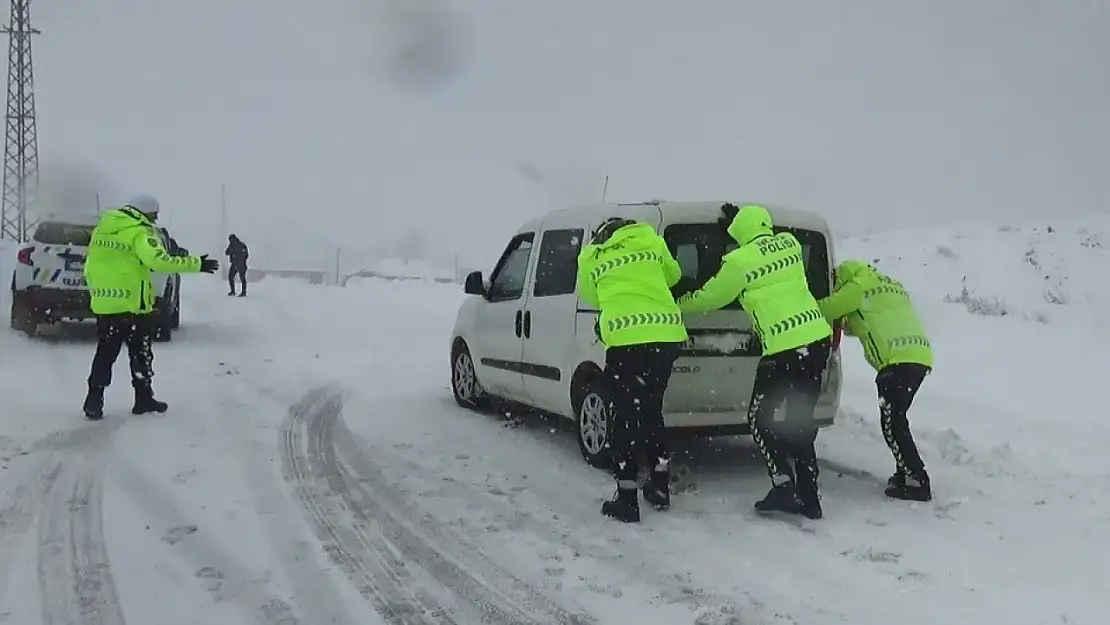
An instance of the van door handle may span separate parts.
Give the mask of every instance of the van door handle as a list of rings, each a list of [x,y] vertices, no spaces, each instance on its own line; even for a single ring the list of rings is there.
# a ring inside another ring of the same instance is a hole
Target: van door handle
[[[525,338],[530,338],[531,330],[531,316],[530,311],[525,311],[524,313],[523,330]]]
[[[518,338],[522,336],[522,327],[523,311],[518,309],[515,316],[515,334]]]

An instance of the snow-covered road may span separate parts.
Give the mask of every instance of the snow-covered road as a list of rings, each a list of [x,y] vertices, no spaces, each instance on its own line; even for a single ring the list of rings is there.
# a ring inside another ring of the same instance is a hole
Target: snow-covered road
[[[218,280],[187,279],[183,329],[171,344],[156,346],[156,390],[171,406],[167,415],[132,418],[123,361],[102,423],[84,423],[79,408],[93,343],[88,328],[69,329],[60,340],[32,340],[2,332],[0,460],[0,623],[131,625],[389,623],[798,624],[975,623],[1103,625],[1110,602],[1110,479],[1102,459],[1110,434],[1099,400],[1108,367],[1087,354],[1108,332],[1098,313],[1098,276],[1061,261],[1069,283],[1071,305],[1048,305],[1014,276],[1035,268],[1022,257],[1024,247],[1105,266],[1110,252],[1072,237],[1061,243],[1014,231],[1005,243],[977,235],[945,242],[947,253],[914,238],[848,242],[839,253],[877,256],[917,294],[938,349],[938,370],[927,381],[911,419],[936,483],[937,499],[927,505],[892,502],[881,495],[891,462],[878,430],[872,376],[854,344],[846,347],[848,378],[840,421],[820,437],[826,519],[795,524],[757,518],[748,510],[767,485],[748,441],[731,439],[683,442],[676,450],[693,480],[668,514],[648,513],[640,527],[615,524],[597,514],[612,481],[582,462],[567,424],[527,415],[475,414],[455,407],[447,387],[447,338],[462,291],[458,286],[369,280],[340,289],[269,280],[253,286],[249,299],[228,298]],[[968,266],[1013,309],[1005,317],[981,316],[943,298],[959,292]]]

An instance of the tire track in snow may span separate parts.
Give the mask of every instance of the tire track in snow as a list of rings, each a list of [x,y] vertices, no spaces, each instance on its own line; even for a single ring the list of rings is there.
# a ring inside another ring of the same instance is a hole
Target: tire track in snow
[[[48,457],[40,457],[26,460],[8,469],[4,482],[13,482],[5,488],[8,492],[0,491],[0,554],[12,554],[20,542],[30,531],[49,492],[62,471],[62,464],[60,460]],[[0,556],[0,588],[6,588],[16,558]]]
[[[317,565],[314,551],[317,547],[311,537],[305,534],[303,523],[298,514],[297,502],[291,501],[279,482],[274,479],[269,445],[257,438],[247,422],[241,419],[219,419],[219,425],[241,450],[236,456],[249,486],[252,506],[269,541],[270,547],[295,591],[292,600],[305,623],[348,623],[356,621],[348,612],[344,598],[323,565]],[[237,411],[246,410],[246,405],[237,405]]]
[[[39,525],[38,571],[43,625],[126,625],[111,571],[102,525],[103,477],[106,460],[104,445],[109,439],[113,427],[90,431],[63,446],[68,448],[77,445],[77,449],[65,449],[66,457],[60,468],[60,474],[50,489]]]
[[[391,625],[420,625],[440,622],[446,625],[455,625],[455,621],[430,597],[422,593],[404,563],[380,535],[372,535],[351,508],[347,486],[342,482],[346,474],[336,472],[319,457],[317,447],[309,441],[318,430],[309,425],[319,404],[327,398],[327,390],[318,390],[310,393],[290,410],[290,414],[283,424],[281,456],[286,479],[292,483],[300,502],[314,526],[328,556],[344,571],[360,592]]]
[[[451,623],[445,604],[429,602],[432,584],[450,591],[456,603],[476,609],[482,622],[509,625],[585,624],[596,622],[590,616],[565,610],[521,580],[511,575],[462,540],[409,506],[401,493],[391,486],[360,449],[341,420],[342,398],[335,389],[318,389],[294,406],[284,428],[283,456],[299,495],[336,561],[344,565],[352,579],[390,623]],[[335,507],[348,514],[353,522],[341,523],[337,519]],[[338,502],[332,503],[319,490],[330,488]],[[396,610],[398,599],[407,610]],[[411,614],[414,608],[425,613]],[[407,596],[416,600],[405,603]]]
[[[538,498],[532,511],[513,502],[508,493],[498,489],[482,489],[462,481],[434,474],[417,461],[392,449],[375,446],[371,449],[374,456],[390,463],[407,475],[422,476],[433,490],[468,501],[480,501],[482,508],[491,512],[512,530],[531,535],[554,546],[567,548],[576,554],[583,554],[633,581],[644,583],[656,591],[663,602],[678,604],[698,604],[703,608],[733,604],[736,598],[722,595],[718,591],[695,584],[691,575],[674,562],[651,556],[650,539],[637,534],[618,534],[612,527],[612,522],[598,515],[594,499],[584,499],[569,503],[565,487],[560,494],[557,488],[549,488],[530,483],[527,491]],[[592,522],[573,520],[568,523],[560,520],[566,518],[575,519],[586,512],[599,526],[591,528]]]

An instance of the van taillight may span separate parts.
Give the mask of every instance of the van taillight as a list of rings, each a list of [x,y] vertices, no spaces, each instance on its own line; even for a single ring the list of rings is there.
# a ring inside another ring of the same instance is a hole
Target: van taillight
[[[19,251],[17,257],[18,262],[25,265],[30,266],[34,263],[32,263],[31,255],[34,249],[33,247],[27,247],[29,248],[24,248]]]
[[[834,349],[839,349],[841,342],[843,333],[843,329],[840,323],[834,323],[833,328],[832,345]]]

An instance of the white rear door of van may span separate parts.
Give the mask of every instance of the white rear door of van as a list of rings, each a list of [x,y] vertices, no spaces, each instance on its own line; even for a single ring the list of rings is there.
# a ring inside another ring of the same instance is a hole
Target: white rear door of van
[[[719,311],[684,316],[690,339],[683,347],[674,369],[665,401],[665,412],[683,415],[681,426],[692,427],[737,424],[737,412],[746,413],[762,348],[752,328],[750,318],[736,300]],[[736,243],[716,221],[721,215],[719,206],[707,203],[666,206],[660,231],[683,270],[683,278],[672,291],[677,296],[702,287],[719,269],[723,255],[736,248]],[[776,224],[776,232],[789,231],[800,241],[811,292],[818,298],[827,296],[830,288],[830,247],[826,232],[796,227],[791,223]]]
[[[723,309],[702,314],[688,314],[683,317],[691,339],[685,344],[675,365],[665,399],[665,412],[684,414],[682,426],[724,425],[736,421],[735,413],[747,409],[761,348],[753,333],[749,317],[734,300]],[[724,253],[735,248],[735,243],[718,224],[719,206],[707,205],[667,206],[660,231],[683,270],[683,277],[673,290],[676,296],[700,288],[717,273]]]

